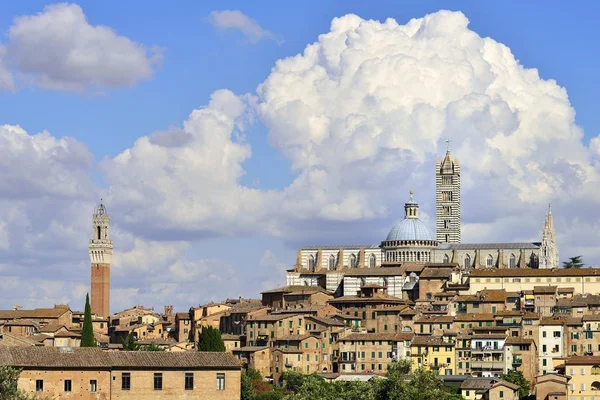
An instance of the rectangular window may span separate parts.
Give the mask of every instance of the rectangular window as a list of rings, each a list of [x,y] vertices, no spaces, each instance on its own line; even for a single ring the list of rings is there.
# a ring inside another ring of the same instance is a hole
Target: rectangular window
[[[71,392],[72,390],[72,380],[68,379],[67,378],[64,382],[64,391],[67,392]]]
[[[194,374],[192,373],[185,373],[185,379],[184,383],[185,387],[185,390],[193,390],[194,388]]]
[[[499,391],[499,397],[502,398],[504,397],[504,392],[503,391]]]
[[[217,384],[217,390],[220,391],[224,391],[225,389],[225,374],[223,373],[218,373],[216,374]]]
[[[92,392],[97,392],[97,380],[90,380],[89,383],[89,391]]]
[[[43,381],[44,380],[38,380],[40,379],[36,380],[36,392],[43,392],[43,386],[44,388]]]
[[[162,377],[162,373],[154,373],[154,390],[162,390],[163,382]]]
[[[124,390],[130,390],[131,386],[131,380],[130,373],[122,373],[121,380],[121,389]]]

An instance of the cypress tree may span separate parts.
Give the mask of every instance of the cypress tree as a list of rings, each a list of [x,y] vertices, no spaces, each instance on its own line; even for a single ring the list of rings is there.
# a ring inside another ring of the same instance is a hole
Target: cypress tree
[[[86,296],[84,319],[82,330],[81,342],[80,345],[82,347],[97,347],[97,344],[95,340],[94,335],[92,321],[91,308],[89,300],[89,292]]]
[[[225,347],[221,336],[221,332],[217,329],[209,326],[207,327],[203,327],[201,334],[200,334],[197,346],[198,351],[206,351],[221,352],[225,352]]]

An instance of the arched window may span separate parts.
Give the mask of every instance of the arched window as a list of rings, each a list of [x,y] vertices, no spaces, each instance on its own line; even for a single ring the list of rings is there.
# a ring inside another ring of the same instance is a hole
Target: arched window
[[[309,271],[314,272],[315,268],[315,258],[312,254],[311,256],[310,254],[308,262],[308,267]]]
[[[357,259],[355,254],[351,254],[350,257],[350,268],[356,268],[357,264]]]
[[[538,268],[539,264],[539,260],[536,254],[531,254],[530,259],[530,268]]]
[[[362,287],[366,285],[366,280],[365,278],[361,278],[360,281],[360,286]]]
[[[97,239],[100,240],[101,238],[101,228],[99,225],[97,228]]]
[[[513,254],[510,255],[509,264],[510,268],[516,268],[516,256]]]
[[[471,258],[469,254],[468,253],[465,257],[464,262],[464,268],[467,269],[471,268]]]
[[[444,254],[443,261],[443,263],[448,263],[450,262],[448,254]]]
[[[370,256],[369,263],[369,267],[371,268],[375,268],[376,266],[376,258],[375,254],[371,254]]]
[[[328,264],[329,270],[335,270],[336,268],[335,257],[333,254],[329,256],[329,259]]]
[[[489,267],[493,267],[493,257],[492,255],[488,255],[486,261],[486,266]]]
[[[597,391],[600,390],[600,382],[596,381],[594,381],[591,385],[591,390]]]
[[[592,371],[592,375],[600,375],[600,365],[594,365],[591,370]]]

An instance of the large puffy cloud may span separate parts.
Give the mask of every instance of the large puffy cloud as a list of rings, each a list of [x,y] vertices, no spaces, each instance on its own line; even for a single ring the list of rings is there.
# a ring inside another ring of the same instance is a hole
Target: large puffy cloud
[[[349,15],[333,20],[331,29],[297,56],[279,60],[255,94],[239,96],[225,89],[214,92],[207,106],[194,110],[182,126],[149,134],[115,157],[101,162],[108,193],[107,200],[113,215],[115,249],[113,305],[118,308],[137,303],[159,306],[169,301],[181,305],[240,294],[250,295],[263,288],[283,283],[284,268],[294,260],[282,260],[266,249],[259,258],[235,265],[206,254],[193,255],[194,245],[206,237],[225,236],[235,249],[235,236],[266,234],[294,242],[377,242],[397,217],[401,218],[408,189],[413,186],[422,207],[422,218],[432,226],[434,162],[445,153],[444,139],[452,138],[451,151],[462,161],[464,241],[539,240],[547,202],[552,203],[562,257],[581,254],[588,263],[597,264],[600,259],[596,246],[600,225],[597,216],[600,139],[595,137],[587,147],[565,90],[552,81],[541,79],[536,70],[523,68],[505,45],[472,32],[464,15],[442,11],[401,25],[391,19],[381,23]],[[71,199],[80,187],[87,187],[85,151],[66,140],[12,133],[23,145],[12,145],[13,153],[24,147],[28,155],[49,145],[51,157],[37,155],[32,164],[55,166],[60,176],[48,176],[52,183],[29,182],[9,197],[29,193],[50,193],[54,203],[43,203],[65,212],[42,224],[34,244],[31,263],[40,263],[41,251],[56,244],[46,238],[66,234],[70,217],[76,222],[69,235],[87,237],[89,214],[75,218],[78,207],[93,205],[89,199]],[[297,177],[279,190],[265,191],[243,185],[244,165],[253,155],[245,137],[254,133],[248,127],[258,119],[268,128],[270,144],[288,160]],[[0,238],[11,238],[22,218],[33,227],[37,204],[28,201],[29,209],[13,204],[1,219]],[[52,271],[65,274],[68,259],[54,261]],[[82,272],[81,282],[87,281],[87,259],[79,257]],[[51,287],[43,299],[60,292],[60,287]],[[29,243],[28,228],[16,239]],[[76,168],[60,169],[63,158]],[[2,284],[19,287],[13,278]],[[28,261],[21,257],[19,265],[26,269]],[[2,165],[4,171],[18,161]],[[85,243],[76,250],[85,253]]]
[[[90,87],[101,90],[118,87],[131,86],[137,82],[152,77],[155,62],[160,61],[160,52],[155,49],[147,50],[141,45],[123,36],[119,36],[109,27],[89,24],[81,7],[75,4],[60,3],[46,6],[42,12],[35,15],[17,17],[8,32],[8,43],[0,49],[0,87],[12,89],[14,85],[8,66],[27,80],[31,79],[44,88],[72,91],[82,91]]]
[[[547,203],[554,203],[558,226],[573,216],[573,201],[580,201],[579,211],[587,210],[599,197],[586,189],[598,181],[596,154],[585,146],[565,89],[520,65],[508,47],[489,38],[483,38],[468,28],[468,21],[462,13],[442,11],[401,25],[391,18],[383,22],[364,20],[352,14],[333,20],[330,32],[323,34],[301,54],[278,61],[267,78],[258,88],[256,95],[237,96],[226,90],[215,91],[208,106],[194,111],[180,128],[163,131],[138,139],[133,147],[102,164],[111,192],[111,201],[127,215],[126,226],[144,237],[178,239],[194,237],[263,233],[294,241],[377,241],[395,218],[402,218],[402,204],[410,187],[415,189],[423,210],[422,217],[432,225],[434,162],[444,154],[444,138],[452,139],[452,152],[462,161],[464,236],[467,241],[539,240]],[[270,144],[287,158],[298,177],[280,190],[265,191],[242,185],[243,164],[252,154],[244,139],[247,125],[256,117],[268,127]],[[568,248],[575,242],[558,232],[562,244]],[[597,228],[591,221],[589,231]]]
[[[102,166],[109,188],[108,201],[127,217],[122,223],[139,234],[149,237],[174,238],[201,236],[227,235],[251,231],[255,223],[265,219],[268,211],[262,207],[268,194],[239,185],[239,180],[245,173],[241,164],[251,156],[251,148],[244,142],[243,129],[249,118],[246,101],[227,90],[219,90],[213,93],[209,105],[193,111],[181,128],[158,132],[138,139],[133,146],[112,159],[103,160]]]
[[[461,160],[463,185],[463,210],[466,241],[539,240],[546,204],[556,202],[555,213],[561,223],[574,216],[573,202],[590,202],[583,192],[598,181],[598,172],[592,160],[592,154],[582,141],[584,135],[575,123],[575,113],[569,102],[566,90],[551,80],[540,79],[538,71],[521,66],[508,47],[489,38],[483,38],[468,28],[468,20],[462,13],[442,11],[401,25],[391,18],[383,22],[364,20],[354,15],[333,19],[330,32],[322,35],[301,54],[278,61],[267,79],[258,88],[258,113],[269,129],[270,143],[287,157],[300,176],[285,192],[286,204],[292,213],[318,219],[351,221],[401,216],[401,203],[409,187],[414,187],[426,212],[432,212],[434,164],[444,153],[443,139],[452,139],[452,152]],[[566,249],[575,245],[568,237],[559,232],[561,243]],[[590,231],[599,226],[590,221]]]

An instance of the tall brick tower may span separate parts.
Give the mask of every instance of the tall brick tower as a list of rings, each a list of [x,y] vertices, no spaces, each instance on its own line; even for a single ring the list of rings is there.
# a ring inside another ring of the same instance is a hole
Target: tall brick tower
[[[451,157],[449,146],[449,141],[447,140],[448,147],[444,159],[436,162],[436,240],[441,243],[461,243],[461,210],[460,187],[460,166],[457,158]]]
[[[89,253],[91,265],[91,311],[95,314],[104,317],[109,317],[110,291],[110,267],[113,250],[113,246],[112,242],[109,238],[109,232],[110,218],[101,200],[100,204],[93,214],[93,231],[92,238],[89,242]]]

